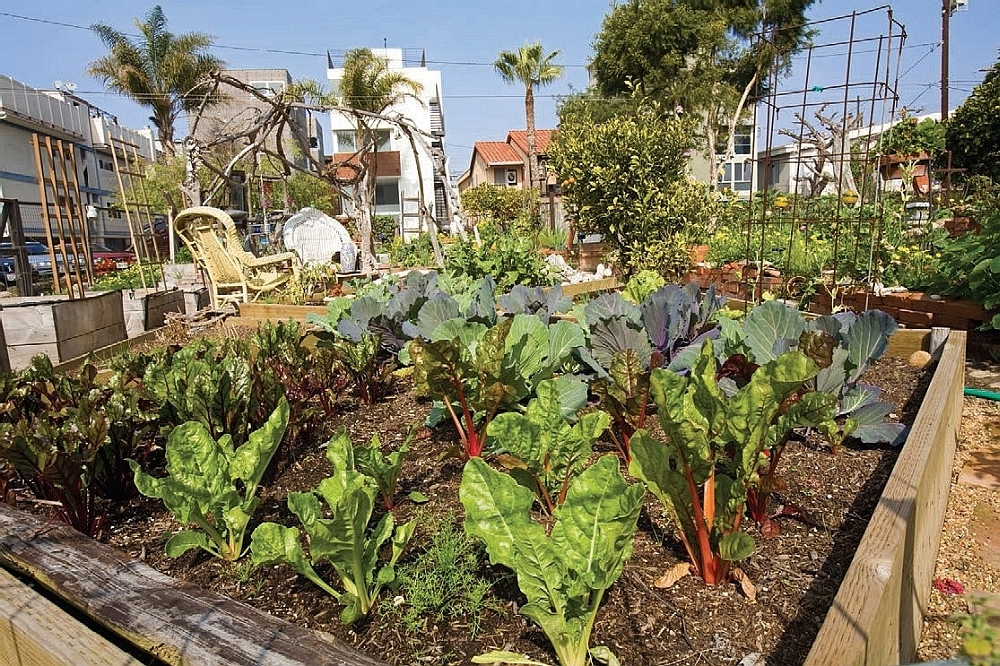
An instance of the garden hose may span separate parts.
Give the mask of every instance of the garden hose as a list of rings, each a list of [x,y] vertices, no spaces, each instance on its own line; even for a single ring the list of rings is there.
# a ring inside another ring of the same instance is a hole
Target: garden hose
[[[964,395],[988,399],[998,401],[1000,401],[1000,392],[982,389],[967,387],[965,387],[963,391]]]

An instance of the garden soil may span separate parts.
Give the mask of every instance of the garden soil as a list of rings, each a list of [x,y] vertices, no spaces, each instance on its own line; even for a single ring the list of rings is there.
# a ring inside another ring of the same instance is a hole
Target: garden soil
[[[633,553],[620,580],[608,591],[598,614],[591,645],[607,645],[626,665],[711,664],[801,664],[829,608],[897,456],[898,448],[849,444],[833,454],[824,442],[810,438],[789,443],[778,469],[785,487],[773,496],[772,510],[796,506],[798,518],[780,518],[780,534],[767,540],[751,527],[759,547],[740,566],[755,588],[755,600],[732,582],[710,588],[690,574],[666,590],[655,586],[656,579],[687,558],[657,502],[649,495],[641,515]],[[511,572],[490,566],[481,551],[476,574],[492,582],[490,597],[481,613],[450,617],[446,605],[440,616],[409,624],[402,619],[407,605],[407,590],[388,591],[371,617],[347,628],[339,621],[340,609],[332,598],[287,566],[251,567],[246,560],[231,565],[193,551],[173,561],[163,554],[165,539],[179,527],[158,501],[139,497],[110,518],[104,540],[168,574],[227,595],[295,623],[332,634],[366,652],[394,664],[467,664],[477,654],[496,648],[517,652],[548,664],[556,661],[543,632],[516,611],[523,601]],[[399,447],[413,424],[422,424],[431,406],[411,392],[408,380],[401,379],[390,399],[369,407],[346,397],[340,415],[316,428],[296,456],[264,490],[256,519],[294,525],[297,521],[284,505],[289,491],[311,489],[331,471],[320,446],[334,429],[345,426],[355,444],[366,443],[375,432],[389,449]],[[442,426],[432,431],[420,426],[401,473],[396,520],[418,519],[417,534],[404,561],[412,560],[429,541],[432,530],[444,520],[460,524],[462,512],[457,493],[463,462],[447,454],[455,448],[455,430]],[[912,423],[932,370],[916,371],[897,359],[881,359],[864,379],[883,388],[883,398],[895,405],[893,417]],[[407,497],[416,491],[429,500],[418,504]],[[321,565],[319,574],[333,581],[332,570]],[[598,446],[604,454],[614,449],[607,443]]]

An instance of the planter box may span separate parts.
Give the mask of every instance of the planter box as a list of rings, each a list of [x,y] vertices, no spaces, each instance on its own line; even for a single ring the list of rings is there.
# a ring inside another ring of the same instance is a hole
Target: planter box
[[[805,666],[841,665],[845,666],[911,663],[915,657],[935,567],[937,551],[949,493],[952,469],[962,412],[966,333],[952,330],[943,348],[938,365],[910,432],[838,592],[805,662]],[[922,339],[926,332],[897,331],[904,338],[896,342],[905,346],[908,338]]]
[[[607,244],[603,242],[583,242],[578,247],[578,252],[579,270],[589,272],[594,272],[599,264],[603,262],[603,259],[609,248]]]
[[[834,294],[825,289],[812,297],[809,310],[818,314],[830,314],[832,307],[841,306],[859,312],[871,309],[881,309],[902,323],[919,328],[942,327],[971,331],[992,318],[994,313],[986,310],[978,302],[945,298],[933,298],[923,292],[910,292],[890,293],[880,297],[864,291],[839,291]]]
[[[933,341],[948,333],[933,379],[865,534],[805,663],[809,666],[834,664],[872,666],[913,661],[930,590],[941,527],[947,502],[953,459],[961,417],[966,333],[935,331],[901,330],[890,339],[889,355],[906,357],[918,347],[934,351]],[[0,566],[32,575],[38,583],[95,623],[169,663],[340,664],[350,666],[377,666],[381,663],[342,644],[326,634],[303,629],[239,603],[172,578],[61,525],[45,524],[38,518],[0,504]],[[0,627],[13,623],[21,609],[0,607]]]
[[[185,288],[183,292],[184,302],[184,311],[185,315],[190,316],[211,306],[211,297],[207,288],[202,287],[200,288]]]
[[[24,298],[5,299],[2,304],[2,318],[11,368],[17,370],[28,366],[33,355],[40,353],[47,354],[54,364],[84,355],[91,351],[125,339],[126,335],[122,296],[120,290],[73,300],[66,297]]]
[[[185,299],[184,292],[178,290],[168,291],[159,291],[152,289],[123,290],[123,310],[128,337],[134,337],[144,332],[165,326],[166,320],[166,314],[170,312],[185,313]]]

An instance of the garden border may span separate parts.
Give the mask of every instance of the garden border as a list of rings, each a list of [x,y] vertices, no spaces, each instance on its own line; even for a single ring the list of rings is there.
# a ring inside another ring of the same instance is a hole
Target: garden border
[[[951,331],[941,350],[936,369],[906,441],[832,605],[806,659],[805,666],[839,665],[851,666],[911,663],[915,658],[934,573],[937,552],[946,509],[962,412],[967,332]],[[932,336],[930,332],[904,329],[893,335],[899,349],[927,348]]]
[[[35,517],[0,504],[0,566],[29,575],[50,592],[115,633],[148,650],[170,663],[325,663],[361,666],[382,664],[324,634],[299,627],[222,596],[176,580],[64,526],[43,524]],[[952,330],[940,351],[939,362],[910,433],[841,587],[805,662],[807,666],[826,664],[870,665],[905,662],[913,659],[930,590],[961,416],[966,333]],[[891,337],[888,355],[905,357],[920,347],[930,351],[939,331],[902,329]],[[12,623],[18,610],[0,606],[0,625]]]

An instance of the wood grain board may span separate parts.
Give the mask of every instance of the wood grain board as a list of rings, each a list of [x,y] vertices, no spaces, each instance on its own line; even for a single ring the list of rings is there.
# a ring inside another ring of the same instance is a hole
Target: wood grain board
[[[177,580],[61,524],[48,524],[33,515],[0,504],[0,566],[24,573],[104,627],[169,664],[325,665],[379,666],[383,664],[324,634],[297,626],[220,595]],[[72,659],[57,663],[79,663]]]

